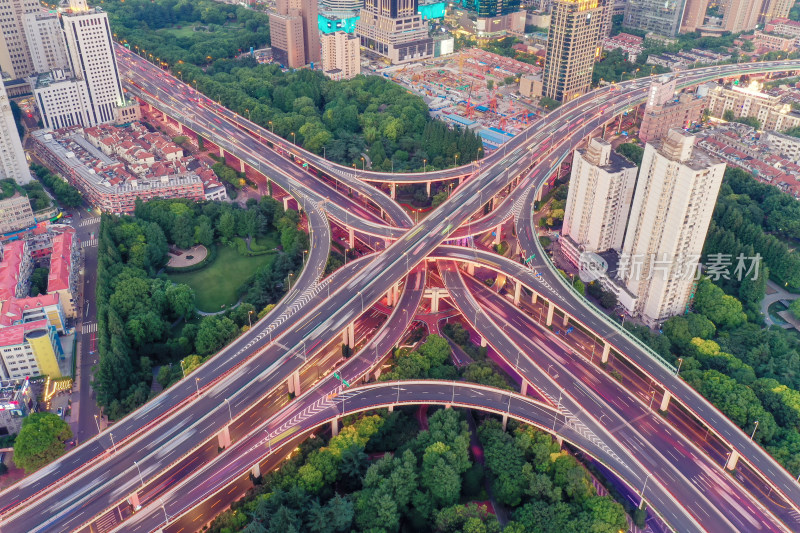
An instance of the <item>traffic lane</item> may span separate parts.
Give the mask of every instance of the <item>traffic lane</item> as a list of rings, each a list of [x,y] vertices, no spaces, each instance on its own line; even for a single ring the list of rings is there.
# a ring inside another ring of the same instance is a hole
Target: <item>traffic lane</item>
[[[391,351],[392,347],[397,343],[413,317],[413,312],[418,306],[424,291],[425,281],[425,267],[423,263],[415,268],[409,276],[405,289],[389,320],[379,333],[373,337],[363,349],[347,361],[339,372],[346,379],[354,382],[372,369],[379,359],[377,355]],[[291,427],[290,423],[302,416],[303,409],[309,409],[308,405],[299,399],[285,409],[289,410],[276,416],[267,423],[272,425],[268,428],[269,436],[274,432],[280,434],[288,432]],[[327,401],[327,395],[340,389],[339,380],[329,375],[322,384],[302,397],[304,401],[309,402],[312,409],[319,409],[320,400]],[[213,485],[213,480],[206,479],[196,485],[202,485],[206,493],[212,493],[221,487],[210,489]],[[228,456],[229,460],[241,447],[236,446]],[[215,471],[226,470],[230,467],[217,465]],[[276,424],[288,419],[290,422],[276,428]],[[374,350],[377,356],[374,362],[369,356]],[[268,446],[271,447],[271,438]]]
[[[606,339],[618,353],[624,354],[634,362],[638,368],[652,379],[666,387],[676,400],[691,410],[696,417],[739,452],[743,459],[747,462],[764,478],[770,481],[796,511],[800,506],[800,488],[792,476],[755,442],[698,393],[647,353],[620,328],[597,316],[600,311],[593,308],[579,318],[582,323],[601,338]],[[532,195],[528,195],[517,225],[517,235],[527,256],[535,249],[537,255],[535,269],[553,284],[564,288],[563,295],[557,305],[583,306],[582,302],[570,290],[559,274],[553,272],[532,226],[532,217],[528,216],[532,208]],[[800,513],[791,513],[793,527],[800,529]]]
[[[538,352],[537,348],[526,344],[520,344],[520,339],[510,337],[491,317],[484,313],[467,288],[455,264],[451,261],[439,261],[438,265],[449,294],[466,319],[511,366],[559,408],[563,420],[554,420],[551,432],[571,423],[590,439],[597,440],[600,446],[606,448],[614,463],[605,466],[630,469],[635,473],[636,480],[628,484],[634,491],[639,483],[644,489],[645,479],[656,477],[643,491],[645,498],[666,521],[681,531],[700,531],[707,530],[687,508],[676,500],[672,493],[660,479],[627,448],[572,397],[569,391],[562,388],[549,373],[542,370],[527,354]],[[655,500],[667,502],[666,507],[655,507]],[[585,415],[577,418],[583,410]],[[651,495],[659,495],[654,499]]]
[[[336,399],[338,403],[319,410],[312,416],[300,421],[301,425],[293,434],[298,434],[327,423],[331,420],[357,412],[393,405],[414,404],[433,404],[458,406],[480,409],[510,416],[545,429],[555,413],[552,408],[530,399],[508,392],[461,382],[443,382],[429,381],[421,383],[405,382],[396,383],[388,382],[363,386],[344,392]],[[220,458],[220,463],[205,478],[210,485],[188,484],[184,487],[175,489],[169,498],[164,498],[168,514],[172,516],[216,498],[218,493],[248,471],[252,465],[262,461],[270,452],[265,443],[267,428],[241,444],[244,453],[236,454],[232,453]],[[126,525],[128,531],[151,531],[163,525],[164,520],[159,507],[152,506],[137,513]],[[582,442],[581,436],[567,428],[562,436],[567,440]],[[603,451],[592,447],[592,442],[584,442],[589,455],[603,457]],[[277,445],[272,451],[277,452]]]
[[[727,517],[734,522],[732,530],[747,531],[784,531],[776,525],[781,522],[775,517],[751,503],[747,494],[724,473],[719,463],[714,463],[701,451],[663,421],[646,402],[651,400],[649,395],[641,397],[626,390],[606,373],[589,366],[582,358],[573,358],[571,349],[556,341],[553,336],[529,317],[521,313],[505,298],[489,290],[483,283],[468,277],[466,284],[483,308],[493,315],[496,322],[501,322],[516,330],[518,337],[524,337],[546,357],[541,366],[548,363],[548,373],[554,369],[553,378],[563,388],[571,390],[571,394],[584,406],[595,405],[603,415],[619,419],[606,425],[617,426],[609,431],[627,435],[623,441],[639,449],[642,443],[646,443],[658,452],[663,460],[674,463],[682,473],[684,482],[698,485],[709,478],[714,480],[713,488],[697,486],[705,491],[713,508],[725,509]],[[631,421],[631,425],[623,425],[625,420]],[[675,455],[676,448],[681,453]],[[680,480],[672,480],[673,485]]]
[[[54,470],[60,470],[59,478],[75,471],[93,459],[101,456],[110,446],[111,437],[105,435],[102,440],[93,441],[85,446],[80,446],[43,470],[25,479],[26,483],[14,491],[5,490],[0,499],[6,509],[16,501],[23,501],[53,484]],[[156,400],[147,404],[113,426],[116,436],[116,445],[120,446],[127,436],[132,434],[141,427],[166,414],[171,406],[192,397],[195,388],[194,384],[181,382],[172,387]],[[195,377],[207,383],[227,371],[238,362],[237,358],[245,354],[243,347],[249,343],[249,337],[259,333],[264,324],[269,324],[277,318],[286,318],[280,305],[259,322],[253,328],[220,352],[224,354],[237,350],[231,357],[215,357],[196,371]],[[319,239],[312,238],[311,257],[308,262],[310,266],[301,273],[297,282],[310,286],[322,271],[327,258],[330,241],[329,234],[324,226],[318,234]],[[325,218],[316,210],[312,210],[307,213],[319,223]],[[290,292],[288,304],[294,303]],[[297,290],[297,297],[302,296],[302,291]]]

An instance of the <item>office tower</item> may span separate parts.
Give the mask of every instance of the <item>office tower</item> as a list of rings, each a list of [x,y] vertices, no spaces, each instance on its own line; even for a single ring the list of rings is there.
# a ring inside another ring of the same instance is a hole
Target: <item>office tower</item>
[[[318,10],[316,0],[277,0],[276,7],[278,13],[270,15],[273,55],[277,61],[291,68],[297,68],[310,63],[320,63],[320,43],[318,27]]]
[[[31,181],[29,168],[17,129],[3,82],[0,79],[0,179],[13,178],[18,184],[26,184]]]
[[[360,10],[364,5],[364,0],[322,0],[321,4],[325,11],[342,12],[352,12]]]
[[[734,33],[753,30],[756,26],[758,22],[764,0],[728,0],[726,5],[722,23],[722,27],[727,31]]]
[[[273,59],[279,64],[289,68],[300,68],[306,64],[304,49],[302,17],[298,16],[275,14],[270,14],[270,24],[271,42],[273,54]]]
[[[42,9],[38,0],[0,0],[0,35],[0,70],[14,78],[23,78],[34,73],[33,65],[24,27],[23,18],[25,14],[38,13]]]
[[[693,285],[696,266],[703,247],[726,165],[714,159],[702,150],[693,148],[695,137],[679,130],[670,131],[664,140],[646,145],[634,196],[617,274],[620,279],[637,298],[633,312],[652,326],[671,316],[685,312]]]
[[[118,71],[107,14],[98,8],[89,9],[83,0],[70,0],[71,11],[62,13],[62,18],[69,55],[71,72],[75,78],[85,82],[89,105],[88,110],[90,123],[82,125],[89,126],[115,120],[115,109],[123,105],[124,101],[123,93]]]
[[[79,125],[86,127],[96,125],[97,121],[93,119],[92,107],[86,82],[67,75],[65,71],[58,69],[38,76],[34,89],[34,97],[42,119],[43,127],[50,130]]]
[[[482,18],[498,16],[515,12],[520,10],[520,0],[461,0],[456,3],[462,7],[473,12]]]
[[[360,17],[356,25],[355,33],[360,39],[361,46],[389,59],[395,64],[434,56],[434,41],[428,34],[428,24],[418,12],[418,0],[366,0],[364,8],[360,12]]]
[[[644,110],[642,114],[642,121],[639,132],[639,138],[644,142],[650,142],[665,137],[670,129],[677,128],[685,128],[701,119],[707,100],[690,93],[684,93],[675,98],[676,82],[676,77],[663,76],[652,81]]]
[[[764,0],[762,11],[762,15],[759,21],[760,24],[768,22],[774,19],[783,18],[788,18],[791,9],[795,2],[795,0]]]
[[[587,92],[590,87],[594,62],[598,50],[599,34],[604,9],[599,0],[556,0],[553,4],[543,76],[543,95],[561,102],[567,102]]]
[[[354,35],[350,35],[343,31],[339,31],[330,34],[326,34],[322,36],[323,67],[325,75],[336,80],[352,78],[360,73],[360,50],[359,39]]]
[[[705,15],[708,8],[709,0],[686,0],[683,17],[680,28],[680,33],[689,33],[695,31],[704,24]]]
[[[679,29],[684,9],[685,0],[629,0],[625,8],[623,25],[627,27],[641,30],[665,36],[675,36]]]
[[[23,26],[31,57],[33,72],[42,73],[57,69],[69,69],[69,63],[64,36],[58,16],[53,13],[36,12],[38,13],[28,13],[23,16]]]
[[[599,138],[591,139],[586,150],[576,150],[573,157],[572,170],[564,217],[563,233],[573,241],[582,251],[603,252],[609,250],[621,250],[637,175],[637,166],[613,151],[611,144]]]

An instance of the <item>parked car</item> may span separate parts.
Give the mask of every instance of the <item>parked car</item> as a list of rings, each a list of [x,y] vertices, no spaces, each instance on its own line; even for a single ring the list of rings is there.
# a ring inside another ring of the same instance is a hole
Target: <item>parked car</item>
[[[57,415],[60,417],[62,417],[64,413],[63,407],[59,407],[57,410]]]

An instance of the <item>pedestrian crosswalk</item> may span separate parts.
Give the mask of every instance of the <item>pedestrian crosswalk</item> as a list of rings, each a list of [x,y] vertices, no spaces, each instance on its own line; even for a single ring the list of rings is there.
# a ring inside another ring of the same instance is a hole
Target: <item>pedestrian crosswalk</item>
[[[93,247],[97,246],[98,242],[97,238],[92,238],[81,242],[81,248]]]
[[[97,323],[90,323],[88,324],[83,324],[82,327],[82,333],[85,334],[97,332]]]
[[[83,227],[96,224],[100,222],[100,217],[93,217],[89,219],[82,220],[78,226]]]

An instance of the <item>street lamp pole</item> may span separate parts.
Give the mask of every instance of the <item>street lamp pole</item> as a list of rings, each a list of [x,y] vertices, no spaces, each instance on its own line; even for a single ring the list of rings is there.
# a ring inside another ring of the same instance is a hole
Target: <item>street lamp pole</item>
[[[110,435],[111,442],[114,449],[115,454],[117,450],[113,438],[113,433],[108,434]]]
[[[230,420],[231,422],[233,421],[232,412],[231,406],[229,401],[228,398],[226,398],[224,399],[228,407],[229,411]]]
[[[751,440],[753,440],[755,433],[759,424],[759,421],[756,420],[754,423],[755,426],[753,431],[751,435]]]
[[[94,417],[97,427],[98,431],[98,434],[102,432],[101,431],[98,420],[98,415],[95,414]]]
[[[676,371],[676,376],[678,376],[680,371],[681,366],[683,362],[683,358],[678,358],[678,365]]]
[[[248,313],[248,325],[250,330],[252,328],[251,319],[251,315],[252,315],[254,311],[252,310],[251,309]]]
[[[143,488],[144,486],[144,484],[142,475],[138,465],[137,461],[133,460],[135,461],[133,461],[136,466],[140,479],[140,481]]]
[[[296,136],[295,132],[291,132],[291,134],[293,137],[293,144],[297,145],[296,144]]]
[[[199,384],[200,378],[196,378],[196,387],[198,399],[200,397]]]
[[[640,501],[639,508],[641,509],[644,503],[643,493],[644,493],[647,483],[647,482],[652,475],[652,473],[648,473],[640,493]]]
[[[186,376],[185,373],[185,369],[183,359],[181,359],[180,362],[181,369],[182,369],[183,378],[184,380]]]

